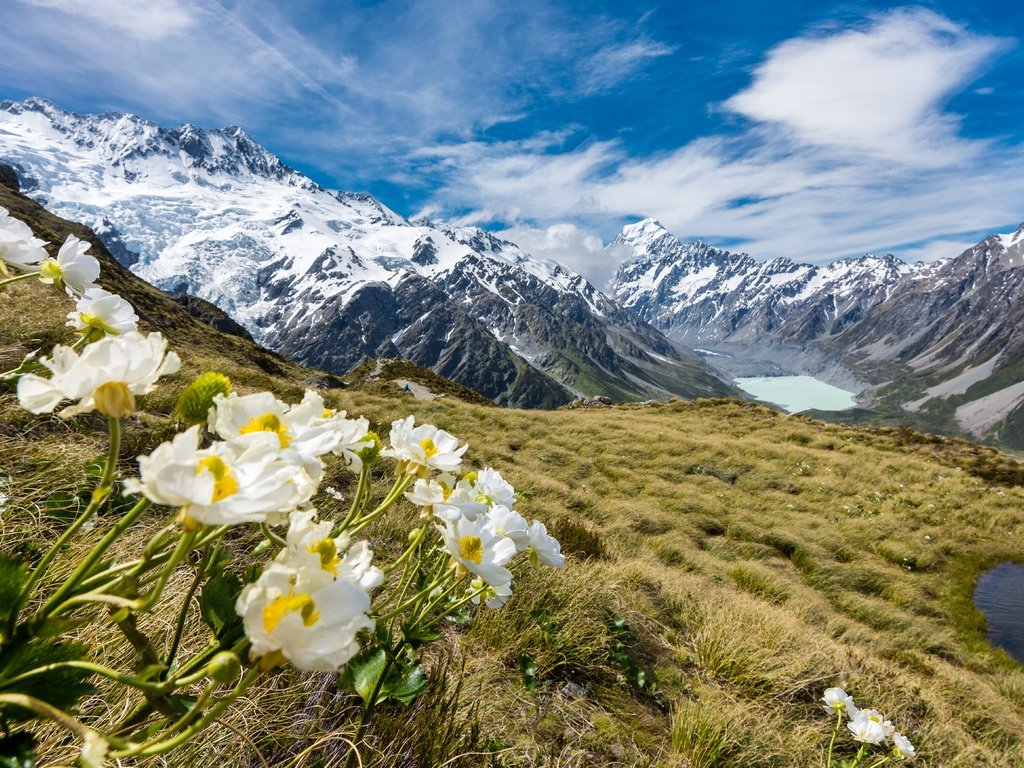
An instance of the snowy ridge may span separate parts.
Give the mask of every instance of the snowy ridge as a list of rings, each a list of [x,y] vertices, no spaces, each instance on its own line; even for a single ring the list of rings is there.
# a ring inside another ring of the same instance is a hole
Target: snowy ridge
[[[367,357],[401,355],[432,367],[455,355],[452,344],[482,344],[479,333],[491,335],[492,361],[500,358],[509,374],[484,394],[511,402],[502,388],[518,376],[551,375],[574,392],[576,378],[591,381],[606,374],[616,381],[634,364],[662,369],[646,386],[625,385],[623,395],[635,397],[706,394],[708,386],[690,393],[689,369],[681,372],[644,351],[667,343],[653,328],[642,327],[581,276],[552,262],[535,259],[515,245],[480,229],[405,219],[368,194],[326,189],[286,165],[237,126],[208,131],[189,124],[170,129],[128,114],[78,115],[38,99],[0,103],[0,160],[17,169],[24,191],[59,215],[92,226],[135,273],[164,290],[195,295],[216,305],[242,324],[261,343],[307,363],[345,371]],[[341,321],[366,324],[370,316],[382,310],[383,302],[404,318],[404,327],[391,327],[374,342],[367,333],[345,336],[349,349],[340,355],[322,338],[317,357],[304,346],[303,337]],[[430,343],[416,336],[427,310],[408,315],[390,301],[417,302],[428,293],[466,315],[464,334],[432,332]],[[577,339],[552,337],[553,329],[572,332],[566,316],[599,334],[598,348],[576,349]],[[548,405],[571,395],[553,382],[532,388]],[[695,358],[678,349],[674,354],[710,382],[718,380]],[[362,295],[361,314],[349,316],[346,310]],[[377,309],[364,307],[366,295],[375,297]],[[562,356],[583,362],[577,371]],[[644,338],[621,342],[622,333]]]

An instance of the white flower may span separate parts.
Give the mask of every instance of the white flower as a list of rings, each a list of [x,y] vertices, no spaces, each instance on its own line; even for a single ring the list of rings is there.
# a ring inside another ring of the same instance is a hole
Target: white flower
[[[859,714],[849,722],[847,727],[853,735],[854,739],[863,743],[877,745],[882,744],[885,740],[885,735],[883,726],[879,723]]]
[[[539,521],[534,521],[529,527],[528,531],[529,539],[529,548],[538,561],[554,568],[562,568],[564,564],[564,557],[561,552],[560,543],[553,537],[549,535],[545,525]]]
[[[461,465],[461,457],[467,448],[465,444],[459,447],[457,439],[448,433],[431,425],[414,426],[414,417],[410,415],[406,419],[393,421],[390,436],[391,447],[382,451],[383,455],[392,457],[424,472],[434,469],[443,472],[456,472]]]
[[[295,511],[290,516],[289,528],[286,538],[286,547],[279,553],[277,560],[308,571],[318,567],[333,579],[342,578],[358,585],[368,592],[383,583],[383,571],[371,565],[372,553],[365,541],[349,546],[349,537],[344,534],[334,539],[330,535],[334,525],[328,521],[318,521],[315,510]]]
[[[337,671],[360,651],[355,635],[362,629],[373,629],[374,623],[367,614],[370,608],[370,595],[357,581],[341,576],[331,579],[319,568],[294,567],[290,561],[275,561],[268,566],[256,582],[245,587],[236,602],[235,611],[242,617],[245,632],[250,641],[252,657],[257,658],[278,653],[302,671]]]
[[[474,521],[463,518],[447,523],[443,526],[438,525],[445,547],[451,556],[460,566],[483,579],[490,586],[506,584],[511,581],[511,572],[503,566],[516,555],[516,549],[512,540],[498,535],[489,521],[482,517]]]
[[[64,399],[79,400],[77,404],[64,409],[59,415],[65,417],[96,410],[107,417],[123,417],[135,409],[135,396],[153,391],[158,377],[178,371],[180,360],[174,352],[166,352],[166,342],[158,332],[144,336],[136,332],[129,332],[122,335],[106,337],[86,347],[80,356],[69,347],[55,346],[50,357],[39,361],[53,373],[49,380],[30,373],[23,376],[18,381],[18,397],[22,407],[36,414],[51,412]]]
[[[34,237],[30,228],[23,222],[10,216],[7,210],[0,206],[0,273],[6,273],[5,265],[11,265],[25,271],[32,270],[37,263],[47,258],[47,254],[43,247],[46,243]]]
[[[886,739],[891,738],[895,732],[895,728],[891,722],[885,719],[883,715],[876,709],[864,709],[859,711],[859,715],[880,724],[882,726]]]
[[[41,282],[53,284],[62,284],[69,294],[82,295],[93,286],[100,274],[100,265],[95,257],[86,253],[91,244],[82,241],[73,235],[69,235],[60,249],[56,258],[46,258],[39,266]]]
[[[500,505],[493,507],[487,515],[498,534],[512,540],[516,547],[517,552],[521,552],[527,549],[531,544],[531,538],[527,521],[518,513],[505,506]]]
[[[514,488],[501,475],[498,471],[491,468],[486,468],[477,473],[469,473],[464,479],[472,483],[473,498],[477,501],[485,503],[489,506],[497,506],[514,507],[516,500]]]
[[[186,521],[190,519],[205,525],[232,525],[249,522],[276,522],[312,496],[316,486],[299,462],[288,460],[266,442],[247,445],[219,441],[206,449],[199,450],[200,432],[197,424],[162,444],[149,455],[139,457],[140,480],[127,483],[128,492],[142,493],[155,503],[182,508]]]
[[[98,339],[105,335],[117,335],[137,330],[138,317],[131,305],[119,296],[108,292],[100,287],[93,287],[88,289],[78,301],[75,310],[67,315],[68,319],[67,325],[92,338]]]
[[[851,718],[856,717],[859,711],[850,695],[845,692],[842,688],[837,687],[833,687],[825,690],[823,698],[826,710],[837,715],[845,713]]]
[[[482,599],[488,608],[497,609],[503,606],[512,593],[511,582],[495,585],[489,585],[485,583],[483,579],[478,577],[471,582],[470,589],[470,593],[475,593],[471,599],[473,603],[479,605]]]
[[[899,757],[907,757],[912,758],[916,756],[916,751],[910,740],[898,732],[894,732],[892,736],[895,754]]]

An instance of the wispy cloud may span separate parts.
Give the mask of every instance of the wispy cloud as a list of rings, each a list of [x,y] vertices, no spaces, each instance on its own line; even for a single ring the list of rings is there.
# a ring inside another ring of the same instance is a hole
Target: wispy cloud
[[[569,221],[610,237],[609,227],[637,217],[654,216],[680,235],[730,241],[760,257],[784,256],[816,262],[870,250],[891,250],[912,244],[912,255],[935,256],[943,242],[930,249],[925,240],[939,238],[955,249],[962,242],[949,235],[1005,225],[1024,217],[1024,178],[1020,173],[1023,148],[958,135],[958,117],[941,109],[947,97],[965,87],[985,63],[1013,41],[978,35],[928,11],[903,10],[876,17],[855,28],[835,28],[786,42],[771,50],[753,71],[751,84],[726,101],[723,107],[749,121],[739,131],[692,140],[674,150],[647,157],[633,157],[619,141],[558,145],[564,137],[551,136],[538,147],[514,142],[436,147],[448,169],[447,184],[436,194],[435,207],[462,212],[463,221],[515,220],[516,231],[545,230],[558,221]],[[596,265],[587,273],[598,279],[608,270]]]
[[[28,5],[56,10],[72,18],[72,23],[80,23],[83,19],[96,24],[118,30],[138,39],[152,41],[177,34],[192,27],[196,21],[195,9],[190,3],[179,0],[90,0],[83,2],[76,0],[21,0]]]
[[[601,48],[582,61],[579,67],[580,73],[578,88],[581,95],[591,95],[614,88],[632,77],[652,60],[670,55],[675,52],[676,48],[659,42],[643,39],[637,39],[621,44]]]

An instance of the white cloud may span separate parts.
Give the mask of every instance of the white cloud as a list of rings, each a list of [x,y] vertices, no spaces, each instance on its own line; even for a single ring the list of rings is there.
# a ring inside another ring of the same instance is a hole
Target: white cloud
[[[445,185],[433,200],[436,209],[465,211],[463,222],[503,219],[542,232],[565,220],[610,240],[621,223],[650,215],[681,236],[729,242],[759,258],[783,256],[814,263],[870,251],[898,251],[900,244],[914,244],[910,256],[936,257],[945,244],[955,250],[963,233],[986,230],[1024,217],[1023,148],[956,135],[957,117],[940,111],[941,102],[967,81],[1006,42],[974,34],[926,11],[897,11],[856,29],[837,29],[781,44],[753,74],[753,84],[728,103],[755,121],[735,135],[708,136],[655,156],[634,158],[616,141],[571,144],[579,136],[550,135],[542,142],[470,143],[433,149],[445,166]],[[608,265],[581,258],[578,269],[596,282],[608,272]]]
[[[571,223],[564,222],[541,228],[524,225],[517,225],[495,233],[500,237],[516,243],[525,251],[535,257],[556,262],[587,276],[599,288],[603,288],[614,272],[614,265],[610,264],[601,238]]]
[[[63,13],[119,30],[141,40],[151,41],[180,33],[193,26],[195,22],[195,9],[188,3],[177,0],[81,0],[19,0],[28,5],[57,10]]]
[[[752,85],[726,101],[723,107],[755,121],[776,124],[792,131],[800,141],[879,157],[910,165],[937,166],[952,164],[978,149],[977,143],[957,138],[958,117],[939,111],[943,100],[970,81],[983,63],[1008,42],[998,38],[977,35],[935,13],[921,9],[909,9],[874,18],[867,26],[794,39],[777,46],[755,70]]]
[[[670,55],[675,52],[675,48],[658,42],[642,39],[638,39],[626,43],[602,48],[582,61],[579,68],[581,74],[578,87],[581,94],[590,95],[613,88],[633,76],[652,59]]]

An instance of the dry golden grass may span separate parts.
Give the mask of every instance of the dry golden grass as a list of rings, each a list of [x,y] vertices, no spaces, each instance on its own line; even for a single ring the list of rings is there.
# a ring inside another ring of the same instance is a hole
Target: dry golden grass
[[[366,766],[693,766],[822,766],[832,722],[817,702],[826,686],[843,685],[861,704],[879,707],[919,746],[919,766],[1024,766],[1024,671],[1004,654],[987,646],[968,596],[979,567],[1003,558],[1024,559],[1024,489],[992,484],[992,477],[1015,478],[1013,460],[950,441],[938,451],[895,434],[830,426],[730,400],[553,412],[506,411],[449,397],[425,403],[371,383],[324,393],[333,404],[369,418],[384,435],[391,420],[410,412],[469,441],[472,464],[496,467],[518,488],[523,515],[551,521],[572,554],[565,571],[523,575],[506,609],[451,628],[430,655],[431,690],[410,707],[388,706],[379,710],[359,755]],[[353,699],[336,692],[330,677],[284,673],[255,689],[204,740],[154,766],[341,766],[355,731]],[[0,549],[31,559],[57,533],[53,494],[87,481],[84,464],[103,450],[102,421],[86,417],[70,423],[26,415],[9,393],[0,395],[0,470],[10,477],[10,503],[0,519]],[[188,378],[207,368],[227,372],[241,392],[267,388],[295,400],[315,373],[282,362],[272,370],[249,363],[249,346],[207,331],[191,336],[192,321],[175,316],[181,323],[168,331],[186,369],[144,402],[146,411],[127,426],[124,466],[174,432],[167,415]],[[0,363],[11,363],[30,338],[56,340],[65,303],[40,287],[22,285],[2,297]],[[657,685],[654,691],[630,688],[610,652],[612,618],[624,617],[632,629],[627,652]],[[367,531],[376,551],[391,552],[412,522],[398,515]],[[102,695],[85,702],[89,717],[115,722],[128,705]],[[103,656],[116,646],[112,629],[98,622],[81,632]],[[517,660],[522,653],[536,658],[541,685],[535,694],[523,687]],[[45,744],[49,765],[69,761],[74,751],[55,732]],[[169,515],[157,513],[123,544],[126,553]],[[330,466],[329,482],[346,491],[346,474]],[[152,617],[156,635],[169,633],[169,616]],[[202,645],[202,628],[194,621],[187,642]],[[242,553],[250,542],[239,533],[234,546]],[[540,626],[540,611],[556,629]]]

